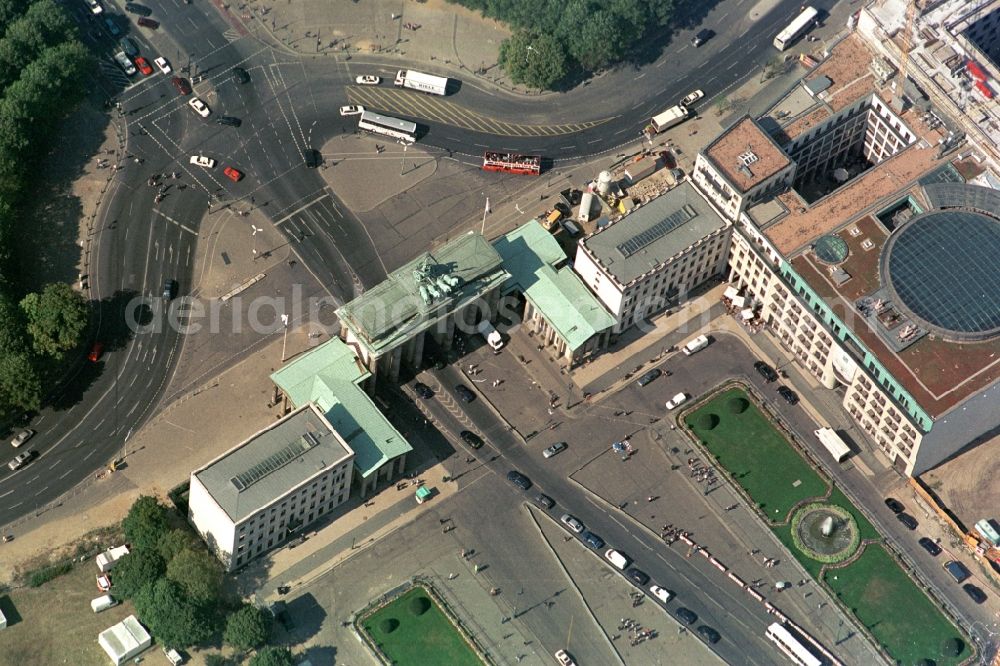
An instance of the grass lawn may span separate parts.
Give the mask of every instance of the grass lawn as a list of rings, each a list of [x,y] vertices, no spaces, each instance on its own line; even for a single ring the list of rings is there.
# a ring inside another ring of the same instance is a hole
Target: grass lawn
[[[444,613],[422,588],[416,587],[366,618],[363,623],[365,631],[395,665],[482,666],[482,662]],[[424,604],[428,609],[418,616],[412,609],[415,604]],[[386,631],[387,626],[394,620],[399,623],[392,631]]]
[[[732,389],[722,393],[686,417],[686,421],[697,436],[758,505],[766,516],[773,520],[784,520],[792,506],[804,499],[823,496],[827,490],[827,484],[772,425],[742,389]],[[747,400],[750,405],[741,413],[731,413],[730,400]],[[713,414],[719,419],[714,428],[707,428],[702,420]]]
[[[95,583],[97,568],[92,559],[77,564],[72,571],[37,588],[14,589],[9,595],[0,595],[0,607],[8,618],[8,628],[0,632],[0,666],[17,666],[71,663],[75,666],[108,666],[109,658],[97,643],[98,634],[135,611],[130,601],[97,614],[91,610],[90,601],[100,595]]]
[[[941,647],[947,638],[957,637],[965,640],[955,626],[950,623],[926,595],[910,580],[880,544],[867,547],[859,559],[846,568],[827,571],[823,579],[844,603],[898,662],[911,665],[924,658],[932,659],[937,665],[958,664],[971,655],[968,646],[958,657],[947,657],[941,654]]]

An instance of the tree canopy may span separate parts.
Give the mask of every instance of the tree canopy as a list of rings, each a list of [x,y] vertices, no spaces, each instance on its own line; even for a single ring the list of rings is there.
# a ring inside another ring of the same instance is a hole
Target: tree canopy
[[[143,496],[139,497],[133,504],[122,523],[125,536],[134,549],[156,552],[157,547],[161,539],[169,530],[168,516],[167,509],[154,496]]]
[[[536,88],[548,89],[566,76],[566,56],[560,43],[553,36],[526,30],[519,30],[501,44],[500,50],[499,63],[507,72],[514,82]]]
[[[143,587],[152,583],[164,574],[165,568],[164,562],[158,552],[137,549],[122,557],[116,564],[113,572],[115,593],[126,598],[133,598],[141,591]]]
[[[56,128],[83,98],[92,77],[94,62],[88,50],[78,41],[76,27],[64,8],[50,0],[0,0],[0,350],[0,419],[15,412],[37,410],[41,405],[43,390],[42,371],[80,343],[86,321],[86,304],[67,295],[68,285],[58,285],[54,291],[40,285],[21,285],[19,280],[17,243],[20,235],[34,232],[26,218],[37,179],[35,166],[49,153]],[[30,314],[27,318],[15,304],[20,302]]]
[[[27,318],[27,330],[32,339],[32,346],[37,353],[60,359],[64,353],[79,346],[88,321],[88,307],[81,295],[64,283],[48,284],[41,293],[30,293],[22,300],[20,305]]]
[[[289,649],[284,647],[268,646],[263,648],[249,660],[249,666],[294,666],[294,659]]]
[[[134,598],[134,605],[139,615],[155,637],[165,645],[175,648],[184,648],[201,642],[209,638],[214,632],[210,616],[199,606],[189,599],[179,585],[165,578],[159,578],[152,583],[141,588]]]
[[[226,643],[235,648],[242,650],[247,650],[265,645],[269,637],[271,628],[271,615],[256,606],[245,604],[228,616],[223,638]]]
[[[204,549],[194,549],[186,548],[175,555],[167,564],[166,573],[167,578],[177,583],[186,594],[194,601],[199,603],[214,602],[219,596],[223,580],[223,573],[220,563]]]
[[[639,41],[660,31],[673,18],[675,5],[673,0],[449,0],[509,24],[514,32],[501,46],[499,63],[515,82],[538,88],[550,88],[573,70],[592,72],[611,66],[623,60]],[[530,54],[538,56],[535,63]]]

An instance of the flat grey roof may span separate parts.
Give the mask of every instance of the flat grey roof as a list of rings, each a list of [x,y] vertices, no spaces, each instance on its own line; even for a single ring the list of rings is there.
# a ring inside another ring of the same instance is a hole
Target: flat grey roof
[[[213,498],[232,520],[237,523],[278,499],[322,471],[337,466],[354,453],[316,407],[310,403],[256,434],[194,473]]]
[[[626,285],[650,270],[682,252],[696,242],[727,226],[727,222],[720,217],[688,180],[652,200],[615,223],[605,227],[582,241],[589,252],[621,285]]]

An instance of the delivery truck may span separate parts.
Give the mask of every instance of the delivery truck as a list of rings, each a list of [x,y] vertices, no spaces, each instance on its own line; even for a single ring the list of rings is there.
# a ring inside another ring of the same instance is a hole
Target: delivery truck
[[[412,70],[398,70],[395,80],[396,86],[442,96],[446,95],[446,91],[449,78],[431,75]]]

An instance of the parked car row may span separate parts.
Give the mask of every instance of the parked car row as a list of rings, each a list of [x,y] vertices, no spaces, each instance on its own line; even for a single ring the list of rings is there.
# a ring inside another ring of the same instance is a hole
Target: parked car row
[[[948,560],[941,565],[952,577],[956,583],[963,584],[963,589],[966,593],[975,603],[980,604],[984,603],[987,597],[984,591],[973,583],[965,583],[972,575],[966,566],[957,560]],[[897,498],[888,497],[883,501],[887,507],[905,527],[912,531],[919,527],[916,519],[905,511],[905,507]],[[944,551],[939,544],[929,537],[925,536],[918,539],[918,543],[931,557],[936,557]]]
[[[603,558],[626,577],[631,582],[665,606],[675,595],[672,591],[656,583],[652,583],[648,574],[634,565],[634,561],[626,554],[614,548],[609,548],[603,552]],[[559,522],[580,539],[590,549],[599,552],[607,545],[602,537],[587,528],[581,520],[569,513],[562,513],[559,518]],[[523,491],[529,490],[533,485],[529,478],[517,470],[510,470],[507,475],[508,481]],[[682,622],[689,625],[697,623],[698,615],[685,607],[679,607],[674,610],[674,615]],[[719,641],[721,636],[714,628],[701,624],[696,630],[706,641],[713,644]],[[536,493],[532,499],[536,504],[549,511],[555,507],[556,503],[552,498],[543,493]]]

